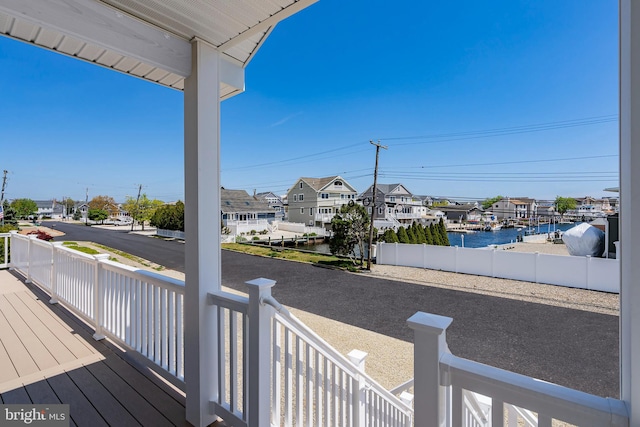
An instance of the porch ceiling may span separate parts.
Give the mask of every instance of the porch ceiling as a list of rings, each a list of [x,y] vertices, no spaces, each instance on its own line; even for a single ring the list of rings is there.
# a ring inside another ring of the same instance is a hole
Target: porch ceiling
[[[221,100],[244,91],[244,78],[242,70],[251,60],[277,23],[318,0],[61,0],[0,0],[0,34],[179,90],[184,89],[184,79],[191,73],[191,55],[190,40],[198,38],[212,45],[221,53],[224,60],[221,69]]]

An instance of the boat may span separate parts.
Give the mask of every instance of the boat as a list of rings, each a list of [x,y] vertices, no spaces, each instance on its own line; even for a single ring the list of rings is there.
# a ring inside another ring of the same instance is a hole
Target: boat
[[[501,229],[502,227],[502,225],[498,223],[490,223],[485,226],[484,231],[497,231]]]

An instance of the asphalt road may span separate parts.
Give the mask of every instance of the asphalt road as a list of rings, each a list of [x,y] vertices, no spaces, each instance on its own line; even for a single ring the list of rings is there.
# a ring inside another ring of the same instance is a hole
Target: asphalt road
[[[533,303],[381,279],[370,276],[317,268],[311,265],[222,251],[222,274],[224,286],[245,291],[244,282],[260,277],[277,280],[272,294],[283,304],[409,342],[413,340],[412,332],[406,325],[406,320],[418,310],[452,317],[454,321],[447,333],[449,347],[455,355],[605,397],[619,397],[618,356],[618,317]],[[92,241],[125,251],[176,270],[184,271],[184,244],[132,234],[125,231],[111,231],[56,222],[55,228],[68,234],[59,240],[83,240]]]

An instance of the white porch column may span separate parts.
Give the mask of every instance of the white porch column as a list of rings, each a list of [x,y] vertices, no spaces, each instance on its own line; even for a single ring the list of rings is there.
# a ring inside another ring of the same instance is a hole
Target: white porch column
[[[186,394],[186,420],[195,426],[206,426],[216,420],[209,402],[217,398],[217,339],[216,308],[207,305],[207,294],[221,290],[220,213],[220,121],[219,66],[220,60],[218,52],[202,41],[196,39],[192,43],[192,74],[185,80],[184,99],[185,165],[185,308],[185,372]]]
[[[640,143],[640,0],[620,0],[620,207],[620,234],[619,255],[621,268],[620,353],[621,367],[620,371],[621,397],[628,405],[630,412],[630,427],[640,427],[640,220]]]

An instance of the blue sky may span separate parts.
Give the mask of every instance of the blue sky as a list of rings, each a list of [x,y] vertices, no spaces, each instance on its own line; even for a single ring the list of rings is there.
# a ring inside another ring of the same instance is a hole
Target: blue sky
[[[393,5],[387,1],[322,0],[278,25],[246,70],[246,92],[222,103],[221,124],[222,183],[226,188],[284,193],[301,176],[323,177],[339,174],[360,191],[372,184],[375,150],[369,140],[379,141],[389,149],[380,151],[379,183],[403,183],[412,193],[470,200],[502,195],[552,199],[558,196],[614,196],[602,189],[618,185],[618,63],[617,2],[610,0],[572,0],[418,1]],[[79,200],[105,194],[120,200],[136,194],[138,183],[149,197],[169,201],[183,198],[183,93],[8,39],[0,36],[0,169],[9,170],[6,198],[58,199],[65,196]]]

